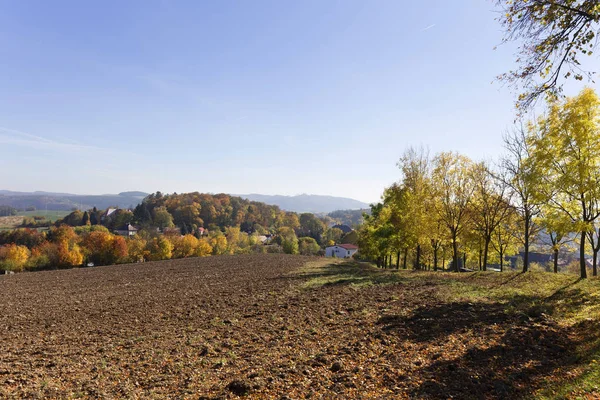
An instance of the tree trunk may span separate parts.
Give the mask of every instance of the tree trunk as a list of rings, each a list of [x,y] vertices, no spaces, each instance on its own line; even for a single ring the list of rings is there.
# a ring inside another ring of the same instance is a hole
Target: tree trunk
[[[421,249],[420,244],[418,244],[416,249],[416,253],[415,268],[416,270],[420,270],[420,263]]]
[[[554,269],[554,273],[558,273],[558,259],[559,251],[556,247],[556,249],[554,249],[553,262]]]
[[[467,269],[467,254],[465,251],[463,254],[463,268]]]
[[[434,271],[437,271],[438,267],[438,249],[436,246],[434,249]]]
[[[503,253],[502,249],[499,253],[500,259],[500,271],[503,272]]]
[[[581,232],[580,254],[580,270],[582,280],[587,278],[587,271],[585,259],[585,248],[586,232]]]
[[[529,267],[529,247],[530,219],[528,213],[526,213],[525,220],[525,226],[524,249],[523,268],[523,272],[527,272]]]
[[[522,272],[526,272],[528,271],[529,261],[529,238],[527,233],[525,237],[524,251],[523,264],[523,268]]]
[[[405,248],[404,252],[403,265],[403,269],[407,269],[407,260],[408,252],[408,248]]]
[[[593,251],[593,276],[597,276],[597,255],[600,248],[594,248]],[[600,241],[600,238],[599,239]]]
[[[401,253],[398,249],[397,253],[396,266],[396,270],[399,270],[400,260],[401,256]]]
[[[377,268],[381,268],[381,257],[378,257],[376,262],[377,266]]]
[[[491,237],[486,237],[484,241],[483,258],[483,271],[486,271],[487,269],[488,257],[489,250],[489,246],[491,239]]]
[[[453,235],[452,242],[453,240],[453,268],[455,272],[458,272],[459,271],[458,266],[458,251],[457,240],[456,235]]]

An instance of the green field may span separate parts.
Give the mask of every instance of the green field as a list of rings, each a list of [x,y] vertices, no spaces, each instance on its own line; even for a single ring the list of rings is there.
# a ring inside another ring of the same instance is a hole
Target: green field
[[[53,222],[64,217],[70,213],[70,211],[44,210],[38,210],[34,211],[24,211],[20,212],[15,216],[4,217],[0,217],[0,230],[13,229],[17,227],[22,224],[23,218],[28,217],[41,216]]]
[[[33,211],[19,211],[18,216],[26,217],[41,216],[45,217],[49,220],[53,222],[59,219],[63,218],[71,212],[71,211],[44,210],[43,210],[37,210]]]

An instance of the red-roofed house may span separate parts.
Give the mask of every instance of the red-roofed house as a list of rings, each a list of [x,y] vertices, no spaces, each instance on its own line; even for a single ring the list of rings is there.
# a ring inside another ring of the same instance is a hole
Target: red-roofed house
[[[352,257],[358,250],[358,248],[356,245],[348,244],[340,244],[338,245],[330,246],[325,249],[325,257],[348,258]]]

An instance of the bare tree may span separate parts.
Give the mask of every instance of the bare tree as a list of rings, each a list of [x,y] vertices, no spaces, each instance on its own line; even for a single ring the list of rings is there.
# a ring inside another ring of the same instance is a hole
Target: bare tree
[[[499,175],[511,194],[512,201],[521,218],[522,240],[524,248],[523,267],[523,272],[527,272],[529,268],[529,252],[530,246],[537,232],[537,228],[534,223],[534,219],[540,212],[540,207],[536,200],[535,186],[536,184],[536,170],[532,155],[533,153],[533,146],[529,140],[523,126],[519,125],[511,132],[507,133],[504,137],[504,143],[507,153],[501,161],[500,165],[503,172]]]

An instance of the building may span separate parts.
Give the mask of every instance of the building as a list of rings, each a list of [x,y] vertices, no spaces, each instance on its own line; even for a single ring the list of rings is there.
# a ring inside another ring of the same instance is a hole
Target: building
[[[127,224],[115,230],[115,234],[122,236],[129,237],[135,236],[139,230],[130,224]]]
[[[326,248],[325,253],[325,257],[348,258],[352,257],[358,250],[358,247],[354,245],[350,244],[340,244],[338,245],[330,246]]]

